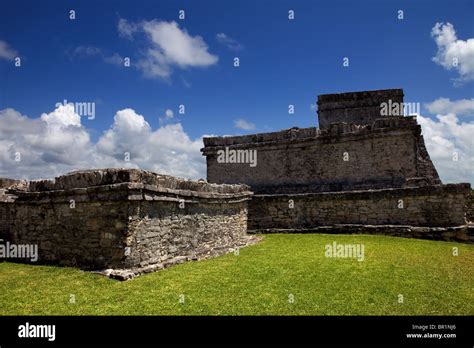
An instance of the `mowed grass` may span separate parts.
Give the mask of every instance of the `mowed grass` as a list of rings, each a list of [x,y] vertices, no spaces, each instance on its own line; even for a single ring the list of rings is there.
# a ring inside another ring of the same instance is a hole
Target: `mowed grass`
[[[291,235],[267,235],[259,244],[239,250],[241,255],[229,254],[208,260],[190,262],[123,282],[71,268],[26,265],[4,262],[0,264],[0,315],[474,315],[474,245],[398,238],[384,236],[295,234]],[[355,259],[326,258],[324,245],[333,243],[362,243],[365,249],[365,261],[359,262]],[[459,256],[453,256],[453,247],[459,248]],[[75,296],[75,303],[70,303],[71,294]],[[399,303],[399,295],[403,295],[403,303]]]

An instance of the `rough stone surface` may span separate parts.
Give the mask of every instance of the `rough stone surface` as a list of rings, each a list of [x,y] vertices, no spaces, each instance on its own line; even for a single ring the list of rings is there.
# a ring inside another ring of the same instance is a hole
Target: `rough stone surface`
[[[371,230],[386,234],[395,226],[410,226],[417,229],[424,228],[431,232],[422,235],[449,240],[440,228],[453,228],[468,225],[474,216],[470,184],[443,185],[426,149],[420,127],[414,116],[381,116],[381,103],[402,103],[404,94],[402,89],[383,90],[324,95],[318,96],[318,113],[320,128],[293,128],[277,132],[227,137],[204,138],[204,147],[201,151],[207,160],[207,177],[209,182],[231,184],[246,183],[255,193],[249,205],[249,231],[284,231],[331,230],[332,226],[387,226]],[[253,167],[246,163],[223,163],[218,160],[220,152],[231,151],[257,151],[257,165]],[[469,242],[473,239],[460,236],[457,240]],[[395,227],[393,233],[404,233],[402,228]],[[412,236],[419,234],[406,232]],[[294,207],[290,209],[290,200]]]
[[[297,228],[306,229],[318,226],[326,226],[342,224],[375,225],[403,225],[431,227],[438,227],[459,226],[467,224],[466,209],[467,201],[470,194],[470,186],[466,184],[449,184],[422,187],[360,191],[297,194],[257,195],[253,197],[249,207],[248,230],[271,229],[286,229]]]
[[[29,182],[29,190],[19,190],[15,187],[7,191],[11,199],[0,203],[0,237],[16,244],[37,244],[39,249],[39,263],[52,263],[91,269],[124,269],[135,274],[143,273],[137,269],[158,268],[165,263],[175,263],[177,259],[201,258],[207,255],[214,255],[216,250],[226,250],[251,243],[254,238],[246,235],[247,219],[247,203],[252,193],[246,185],[216,185],[201,181],[186,180],[133,169],[108,169],[72,173],[49,181]]]
[[[317,103],[318,107],[319,128],[324,129],[329,128],[332,123],[344,122],[359,125],[369,124],[381,117],[381,103],[399,103],[403,102],[404,93],[402,89],[389,89],[387,90],[382,90],[344,93],[319,95]]]
[[[336,224],[329,226],[319,226],[308,228],[276,229],[278,228],[253,230],[252,232],[257,234],[266,233],[311,233],[334,234],[380,234],[392,236],[445,241],[451,241],[469,243],[474,243],[474,225],[467,225],[451,227],[417,227],[406,225],[378,225],[356,224]]]
[[[127,280],[132,279],[139,275],[156,271],[178,264],[188,261],[198,261],[222,255],[226,253],[239,251],[239,249],[256,243],[262,239],[257,236],[245,236],[233,242],[233,247],[217,247],[214,245],[208,245],[202,248],[198,251],[194,251],[187,255],[168,258],[160,262],[149,264],[146,266],[135,267],[131,268],[111,269],[107,269],[96,271],[96,273],[108,276],[115,279],[122,280]]]
[[[204,138],[205,147],[201,150],[207,158],[207,177],[209,182],[233,184],[244,183],[251,186],[255,193],[321,192],[408,186],[413,185],[432,185],[441,183],[438,174],[432,163],[426,150],[420,128],[415,117],[390,117],[377,120],[372,124],[363,126],[341,123],[331,124],[330,129],[320,131],[316,128],[293,129],[272,133],[250,135],[234,137]],[[227,148],[233,150],[257,150],[257,166],[251,167],[245,163],[218,163],[218,151]]]

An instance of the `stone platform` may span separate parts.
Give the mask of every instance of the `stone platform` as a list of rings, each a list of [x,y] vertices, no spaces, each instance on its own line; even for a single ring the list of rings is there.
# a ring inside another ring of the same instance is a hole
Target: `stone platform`
[[[2,195],[9,198],[0,202],[0,238],[16,244],[38,244],[39,256],[38,262],[80,267],[89,270],[109,270],[103,273],[123,279],[127,279],[139,274],[191,259],[200,259],[231,251],[254,242],[259,238],[247,235],[247,205],[252,193],[247,185],[222,185],[210,184],[204,181],[192,181],[135,169],[106,169],[75,172],[58,177],[54,180],[32,181],[25,187],[14,187]]]
[[[443,184],[426,148],[421,128],[415,116],[385,115],[382,105],[398,105],[402,109],[404,94],[402,88],[320,95],[317,100],[319,127],[301,128],[295,127],[277,132],[204,138],[204,146],[201,150],[207,161],[207,178],[209,182],[231,184],[243,183],[249,185],[254,194],[249,204],[248,229],[255,233],[287,233],[291,232],[308,233],[362,233],[366,227],[368,233],[375,233],[466,242],[472,242],[473,198],[470,183]],[[224,161],[220,155],[223,151],[253,155],[253,166],[246,162]]]

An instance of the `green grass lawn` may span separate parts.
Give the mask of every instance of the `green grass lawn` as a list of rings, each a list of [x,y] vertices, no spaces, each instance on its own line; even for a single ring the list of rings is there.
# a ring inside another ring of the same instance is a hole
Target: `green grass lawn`
[[[379,236],[295,234],[291,235],[267,235],[261,243],[240,250],[240,255],[230,254],[198,262],[189,262],[123,282],[71,268],[24,265],[4,262],[0,264],[0,315],[474,315],[474,245]],[[362,243],[365,248],[365,261],[359,262],[355,259],[325,258],[324,246],[333,242],[342,243]],[[453,247],[459,247],[459,256],[453,256]],[[399,294],[403,295],[404,303],[398,303]],[[70,303],[71,294],[75,295],[75,303]],[[179,303],[180,295],[184,295],[184,303]],[[290,304],[291,293],[295,301]]]

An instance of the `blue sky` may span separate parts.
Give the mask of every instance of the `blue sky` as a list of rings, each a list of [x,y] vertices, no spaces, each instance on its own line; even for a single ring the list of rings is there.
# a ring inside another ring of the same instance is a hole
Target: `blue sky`
[[[10,108],[31,119],[53,112],[57,102],[68,101],[95,102],[96,114],[94,121],[82,117],[81,122],[95,144],[111,126],[117,111],[129,108],[143,117],[154,131],[165,124],[180,124],[184,133],[193,141],[206,134],[222,135],[274,131],[295,126],[308,127],[317,125],[316,111],[311,106],[318,94],[389,88],[404,88],[406,101],[430,105],[441,97],[453,101],[472,101],[474,84],[469,62],[460,61],[466,69],[462,77],[459,69],[449,69],[433,60],[439,50],[432,31],[436,23],[451,23],[460,41],[474,38],[474,1],[461,1],[209,1],[2,1],[0,16],[0,41],[7,43],[9,49],[22,59],[21,68],[15,67],[11,55],[0,59],[0,110]],[[144,24],[173,23],[190,38],[201,37],[206,55],[201,62],[172,61],[165,64],[169,70],[166,77],[153,76],[143,67],[137,67],[138,62],[146,60],[148,50],[154,46],[150,35],[143,31]],[[457,117],[459,122],[473,122],[470,103]],[[128,37],[117,29],[120,19],[135,31]],[[422,108],[422,115],[436,121],[437,108]],[[125,67],[113,58],[130,57],[132,66]],[[178,115],[179,104],[185,104],[186,115]],[[247,121],[247,127],[235,127],[238,119]],[[295,105],[295,115],[288,115],[288,104]],[[288,20],[289,9],[295,10],[295,20]],[[173,118],[163,119],[167,109],[173,112]],[[240,67],[233,67],[234,56],[240,58]],[[76,20],[69,20],[70,9],[75,10]],[[185,20],[178,19],[180,9],[185,10]],[[472,153],[464,149],[466,160],[472,160]],[[343,67],[343,57],[349,57],[349,67]],[[228,41],[218,40],[217,34],[224,34]],[[399,9],[403,11],[403,20],[397,18]],[[453,146],[463,147],[453,139]]]

